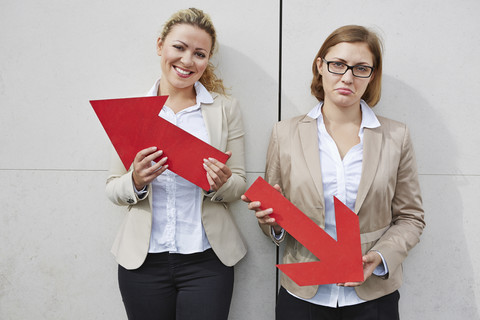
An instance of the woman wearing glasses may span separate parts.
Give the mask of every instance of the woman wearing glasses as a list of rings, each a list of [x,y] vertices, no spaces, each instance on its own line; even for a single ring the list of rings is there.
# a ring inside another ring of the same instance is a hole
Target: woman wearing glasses
[[[336,230],[333,197],[337,197],[359,216],[363,259],[364,281],[357,283],[346,283],[312,286],[299,286],[283,273],[276,310],[276,319],[398,319],[399,288],[402,281],[402,263],[411,248],[416,245],[425,225],[414,153],[408,131],[404,124],[375,115],[371,109],[380,100],[382,69],[381,44],[376,34],[361,26],[344,26],[334,31],[325,41],[313,61],[313,78],[310,91],[320,101],[308,114],[277,123],[273,129],[267,156],[266,179],[331,236],[336,239]],[[269,215],[273,209],[261,210],[259,201],[249,202],[249,208],[254,210],[263,231],[277,243],[286,240],[283,263],[294,263],[319,260],[285,231]]]

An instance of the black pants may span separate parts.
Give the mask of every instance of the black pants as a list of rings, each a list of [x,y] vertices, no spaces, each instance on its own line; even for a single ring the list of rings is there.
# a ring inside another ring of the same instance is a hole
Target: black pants
[[[276,320],[357,320],[399,320],[398,303],[400,296],[398,290],[392,293],[374,300],[355,305],[335,308],[326,307],[313,304],[297,298],[288,293],[282,286],[278,295],[276,310]]]
[[[232,296],[234,275],[233,268],[224,266],[210,248],[204,252],[186,255],[163,253],[148,254],[145,262],[140,268],[133,270],[128,270],[119,265],[118,272],[119,286],[128,317],[131,320],[227,320]]]

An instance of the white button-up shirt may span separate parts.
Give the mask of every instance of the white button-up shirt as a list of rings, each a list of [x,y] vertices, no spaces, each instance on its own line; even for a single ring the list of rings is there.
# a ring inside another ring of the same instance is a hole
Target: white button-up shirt
[[[319,103],[307,115],[313,119],[317,119],[319,148],[325,204],[325,231],[336,240],[337,238],[334,204],[334,196],[344,203],[350,210],[354,211],[355,203],[362,170],[363,148],[363,138],[364,128],[374,128],[380,126],[380,124],[374,113],[362,99],[361,103],[362,119],[359,132],[360,143],[351,148],[342,160],[335,142],[326,129],[321,110],[323,103]],[[344,287],[333,284],[326,285],[320,285],[316,295],[310,299],[302,299],[312,303],[325,306],[332,307],[354,305],[365,301],[360,299],[352,287]],[[384,275],[386,266],[381,264],[374,272],[378,275]]]
[[[166,252],[187,254],[201,252],[211,247],[205,233],[201,219],[202,189],[169,170],[167,170],[152,182],[152,206],[153,216],[149,252]],[[175,114],[166,104],[158,115],[207,143],[210,143],[207,129],[201,111],[201,104],[213,104],[213,98],[203,85],[197,81],[195,85],[196,95],[196,104]],[[158,80],[149,92],[149,96],[157,95],[160,80]]]

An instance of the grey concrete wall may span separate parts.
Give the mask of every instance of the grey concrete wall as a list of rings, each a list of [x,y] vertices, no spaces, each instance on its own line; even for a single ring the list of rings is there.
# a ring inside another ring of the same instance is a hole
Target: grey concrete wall
[[[377,113],[408,123],[415,144],[426,211],[427,227],[421,242],[405,263],[405,283],[401,290],[401,313],[404,319],[480,319],[480,238],[476,232],[480,227],[476,198],[480,191],[480,135],[477,128],[480,111],[476,97],[480,91],[478,58],[480,51],[478,14],[480,5],[476,0],[446,1],[311,1],[283,1],[283,20],[280,27],[280,1],[213,1],[63,1],[3,0],[0,4],[0,146],[1,213],[0,219],[0,319],[126,319],[116,280],[116,265],[109,250],[123,213],[107,201],[103,193],[110,155],[110,143],[89,105],[90,99],[136,96],[144,94],[160,74],[159,60],[155,52],[155,41],[162,24],[175,10],[191,6],[202,8],[211,15],[218,30],[219,52],[215,59],[220,74],[240,103],[246,128],[247,172],[249,183],[264,172],[266,148],[271,127],[277,121],[279,101],[283,119],[310,111],[315,102],[309,93],[312,60],[323,40],[334,28],[346,24],[362,24],[377,29],[385,41],[384,89],[381,103],[374,109]],[[236,266],[236,281],[230,319],[273,319],[275,284],[275,248],[259,231],[255,219],[242,203],[235,203],[233,208],[249,247],[249,254]],[[281,65],[279,43],[280,31],[282,35]],[[278,96],[281,79],[281,102]]]

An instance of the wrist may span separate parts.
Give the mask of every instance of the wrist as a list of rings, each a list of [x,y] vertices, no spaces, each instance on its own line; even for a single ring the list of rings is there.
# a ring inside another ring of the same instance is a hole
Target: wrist
[[[132,175],[132,181],[137,191],[139,191],[145,188],[145,185],[142,185],[138,183],[137,182],[135,178],[135,172],[133,172]]]

